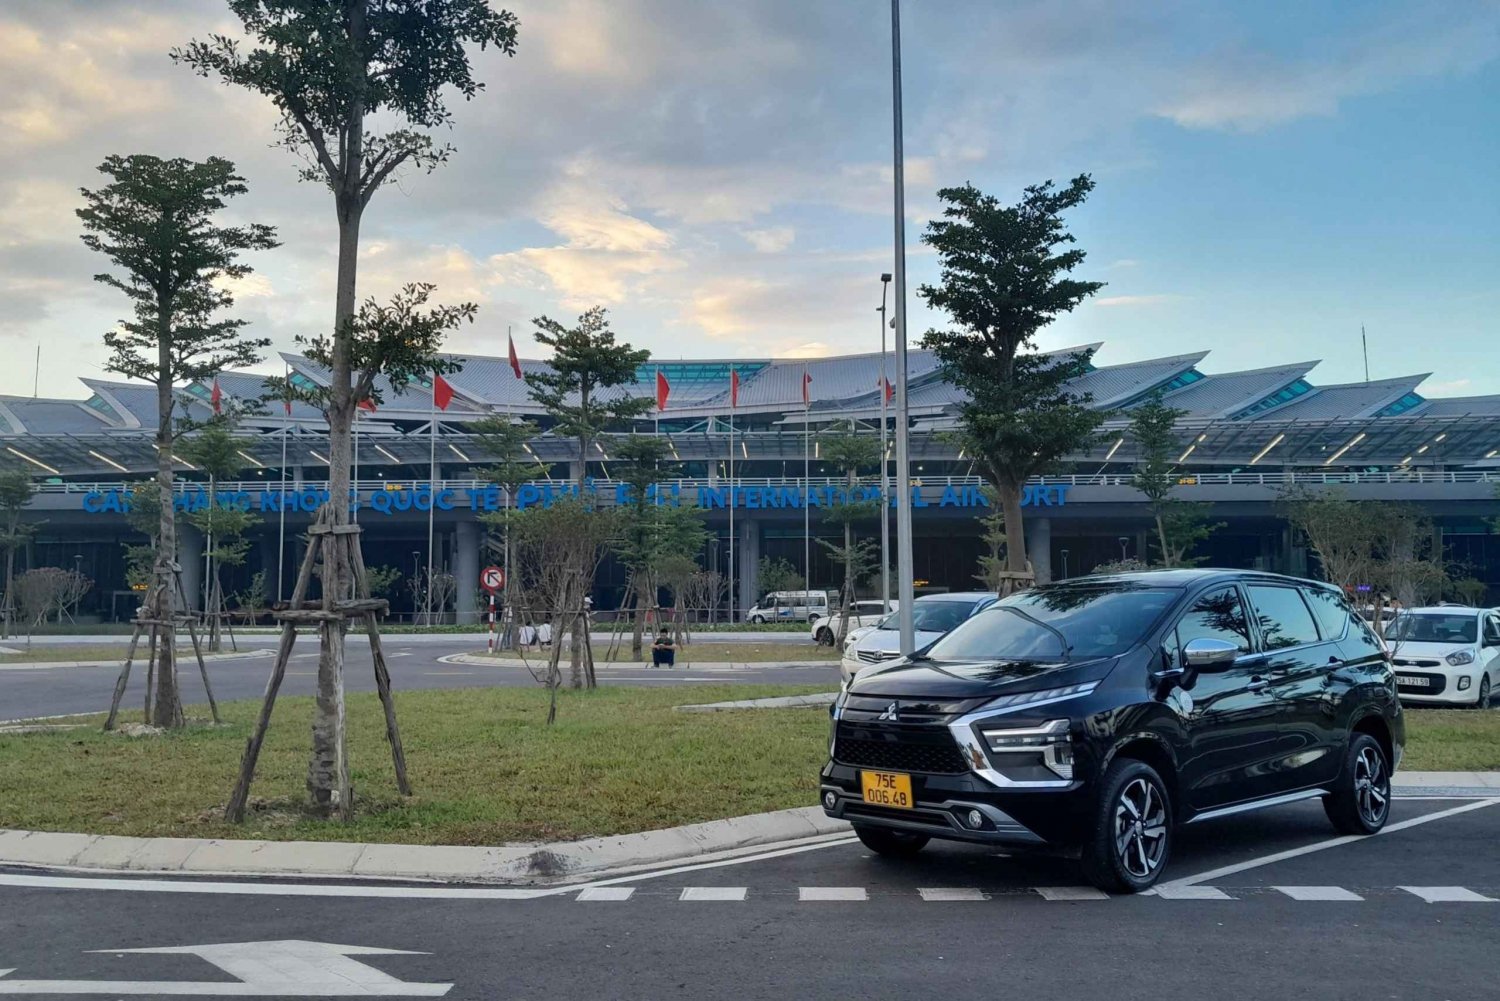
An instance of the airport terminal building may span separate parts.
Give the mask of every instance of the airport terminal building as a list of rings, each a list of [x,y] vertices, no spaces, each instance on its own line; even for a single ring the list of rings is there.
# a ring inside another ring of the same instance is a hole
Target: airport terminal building
[[[1135,449],[1125,429],[1131,408],[1158,392],[1183,411],[1180,497],[1213,503],[1213,519],[1225,523],[1199,551],[1212,565],[1304,573],[1308,559],[1276,512],[1276,499],[1289,483],[1340,483],[1352,498],[1410,501],[1431,514],[1449,555],[1490,586],[1489,601],[1500,601],[1500,538],[1490,524],[1500,512],[1500,397],[1426,398],[1422,374],[1343,385],[1316,385],[1311,361],[1214,374],[1203,352],[1091,368],[1074,387],[1112,415],[1096,448],[1068,458],[1065,474],[1038,479],[1025,492],[1029,553],[1042,580],[1076,576],[1105,561],[1146,554],[1149,523],[1143,497],[1130,484]],[[821,509],[839,500],[840,476],[820,460],[818,433],[837,426],[879,436],[883,419],[882,357],[872,354],[803,360],[663,361],[641,367],[633,395],[655,396],[658,371],[671,387],[666,409],[636,422],[635,432],[668,434],[680,472],[657,488],[660,502],[701,506],[714,539],[704,554],[704,565],[729,573],[731,523],[739,607],[754,603],[759,557],[782,557],[800,569],[811,550],[811,587],[836,587],[840,574],[806,532],[832,539],[839,531],[821,522]],[[505,357],[463,357],[447,410],[436,411],[430,384],[384,395],[378,411],[361,414],[357,439],[357,511],[368,566],[394,566],[408,576],[427,561],[428,507],[435,507],[435,561],[458,575],[458,617],[476,617],[478,572],[487,560],[482,514],[507,505],[544,504],[567,490],[576,441],[556,435]],[[154,387],[83,378],[87,397],[77,400],[0,396],[0,464],[33,472],[40,488],[28,516],[40,524],[16,567],[56,566],[81,570],[96,582],[79,611],[104,620],[127,619],[138,600],[126,584],[124,546],[141,542],[123,518],[131,490],[154,474],[157,407]],[[275,402],[240,421],[238,433],[249,439],[240,482],[216,484],[219,494],[261,517],[245,566],[225,571],[227,593],[264,570],[272,599],[289,592],[305,529],[327,494],[326,424],[316,408]],[[972,589],[982,546],[977,518],[989,512],[971,464],[949,438],[960,397],[928,351],[908,355],[915,574],[927,589]],[[540,428],[528,447],[553,477],[527,484],[512,499],[474,472],[487,461],[471,432],[475,420],[496,415],[531,420]],[[268,394],[260,374],[224,372],[217,379],[222,402],[236,408]],[[607,435],[589,458],[590,487],[600,506],[618,502]],[[180,554],[190,594],[198,595],[203,539],[183,525]],[[200,421],[211,417],[212,383],[188,385],[179,392],[180,413]],[[605,610],[618,604],[623,575],[610,559],[599,574],[594,606]],[[182,507],[206,502],[208,485],[201,472],[179,462]],[[282,355],[294,382],[325,384],[327,372],[298,355]],[[392,612],[411,614],[411,598],[396,597]],[[731,372],[739,379],[736,405],[731,409]]]

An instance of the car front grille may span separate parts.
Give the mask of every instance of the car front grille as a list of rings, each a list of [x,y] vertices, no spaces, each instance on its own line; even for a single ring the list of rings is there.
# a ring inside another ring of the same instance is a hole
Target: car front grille
[[[841,764],[877,769],[934,774],[961,774],[969,770],[958,748],[948,736],[923,740],[903,739],[882,740],[856,737],[840,732],[835,744],[834,759]]]
[[[897,659],[901,656],[899,652],[891,651],[862,651],[856,651],[857,658],[864,663],[874,664]]]

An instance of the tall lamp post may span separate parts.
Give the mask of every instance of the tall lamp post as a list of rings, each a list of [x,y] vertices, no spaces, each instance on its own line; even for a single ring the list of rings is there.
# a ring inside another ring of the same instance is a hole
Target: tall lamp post
[[[901,655],[911,655],[915,649],[913,609],[914,593],[914,576],[908,431],[906,311],[906,276],[904,242],[904,190],[900,20],[899,0],[891,0],[892,36],[894,224],[895,336],[897,409],[896,420],[898,586],[899,592],[898,622]]]
[[[889,527],[890,496],[887,423],[888,379],[886,364],[887,341],[886,302],[892,275],[888,273],[881,273],[882,297],[879,309],[881,337],[880,372],[880,504],[880,545],[882,614],[890,612]]]

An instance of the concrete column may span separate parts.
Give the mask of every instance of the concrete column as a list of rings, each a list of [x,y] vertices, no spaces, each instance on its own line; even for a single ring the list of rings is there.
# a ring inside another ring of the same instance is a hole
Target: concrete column
[[[738,564],[738,591],[737,596],[741,619],[758,599],[758,563],[760,558],[761,526],[758,520],[741,516],[736,519],[737,540],[735,557]]]
[[[291,467],[292,477],[289,487],[300,489],[304,481],[303,467],[299,465]]]
[[[1050,518],[1033,516],[1025,517],[1023,524],[1028,560],[1030,559],[1037,584],[1051,583],[1052,578],[1051,555],[1051,542],[1052,528]]]
[[[182,568],[182,583],[187,596],[188,608],[194,610],[200,609],[202,602],[204,539],[202,533],[179,517],[176,527],[178,542],[178,561]]]
[[[455,600],[458,624],[479,622],[479,611],[476,603],[479,584],[481,539],[478,522],[470,520],[461,520],[457,523],[453,566],[457,584]]]

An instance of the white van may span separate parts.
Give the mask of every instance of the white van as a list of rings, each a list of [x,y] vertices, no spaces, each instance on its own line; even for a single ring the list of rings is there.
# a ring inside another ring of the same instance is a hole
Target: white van
[[[749,622],[759,624],[770,622],[813,622],[828,615],[829,597],[826,591],[780,591],[767,593],[748,611],[746,617]]]

